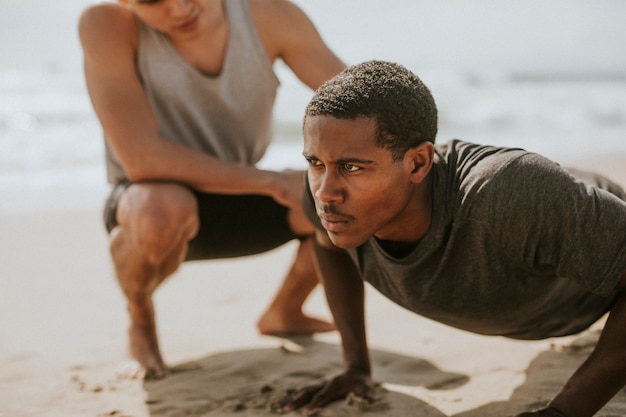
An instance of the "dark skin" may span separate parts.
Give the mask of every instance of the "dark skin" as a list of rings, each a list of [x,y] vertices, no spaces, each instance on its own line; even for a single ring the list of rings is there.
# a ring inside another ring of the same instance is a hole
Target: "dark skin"
[[[428,229],[431,186],[429,171],[432,164],[431,144],[424,144],[408,152],[403,160],[394,162],[375,149],[374,138],[375,126],[370,119],[341,120],[326,116],[312,116],[305,120],[304,133],[305,141],[304,154],[309,162],[309,179],[318,214],[326,230],[316,232],[315,253],[316,265],[324,286],[328,303],[341,336],[345,365],[342,373],[326,382],[302,388],[292,396],[284,411],[290,411],[301,408],[302,415],[310,415],[332,402],[352,393],[364,398],[371,398],[373,386],[366,337],[363,300],[364,285],[345,249],[357,246],[372,235],[396,250],[406,250],[415,246]],[[626,270],[615,289],[620,295],[610,313],[597,345],[587,360],[578,368],[551,402],[544,409],[518,414],[514,417],[591,417],[611,399],[626,383],[626,298],[622,295],[626,287]],[[362,183],[379,176],[383,177],[381,187],[389,187],[384,178],[397,185],[381,195],[375,182],[371,188],[361,187]],[[385,202],[383,211],[371,207],[381,207],[381,198]],[[366,216],[383,216],[382,220]],[[405,215],[407,211],[413,213],[415,217]],[[409,196],[404,201],[402,194]],[[400,180],[404,174],[406,181]],[[354,156],[355,148],[359,154]]]

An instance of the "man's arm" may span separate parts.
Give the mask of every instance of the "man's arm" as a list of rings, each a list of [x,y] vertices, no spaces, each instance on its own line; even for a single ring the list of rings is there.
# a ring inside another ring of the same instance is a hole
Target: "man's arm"
[[[295,394],[285,408],[286,412],[304,406],[303,413],[308,416],[331,402],[344,397],[349,393],[353,393],[363,398],[370,398],[372,389],[370,361],[366,338],[364,311],[364,284],[352,261],[346,253],[333,245],[325,232],[317,230],[316,234],[315,253],[316,264],[320,278],[324,286],[326,297],[337,328],[341,336],[344,355],[345,368],[343,373],[328,382],[303,388]]]
[[[252,167],[222,161],[216,158],[165,139],[160,134],[157,120],[138,77],[136,63],[138,28],[135,16],[132,12],[116,4],[102,4],[87,9],[80,18],[79,33],[84,55],[84,69],[88,89],[92,103],[112,150],[120,162],[131,181],[173,181],[183,183],[202,191],[235,194],[247,194],[252,193],[269,195],[281,203],[291,207],[300,207],[303,173],[280,173],[260,170]]]
[[[560,391],[550,403],[548,408],[532,413],[522,413],[518,417],[542,416],[571,417],[591,417],[600,409],[621,389],[626,385],[626,271],[616,289],[620,292],[620,296],[612,308],[597,345],[589,357],[575,372]]]
[[[253,14],[268,55],[272,61],[278,58],[282,59],[285,63],[302,82],[312,89],[316,89],[324,82],[341,72],[346,66],[333,52],[326,44],[313,24],[303,11],[290,1],[286,0],[251,0]]]

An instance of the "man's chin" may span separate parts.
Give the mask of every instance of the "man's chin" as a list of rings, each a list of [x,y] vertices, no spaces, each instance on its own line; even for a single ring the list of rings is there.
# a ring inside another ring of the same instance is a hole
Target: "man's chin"
[[[359,239],[353,236],[349,236],[343,233],[337,233],[326,231],[331,241],[336,247],[347,250],[352,249],[359,246],[364,243],[368,239]]]

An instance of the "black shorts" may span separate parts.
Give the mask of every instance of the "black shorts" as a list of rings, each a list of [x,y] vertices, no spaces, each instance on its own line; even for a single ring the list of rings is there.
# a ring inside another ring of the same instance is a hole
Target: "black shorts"
[[[288,209],[269,197],[258,195],[231,195],[209,194],[193,191],[198,201],[200,226],[198,233],[190,242],[186,260],[199,260],[228,258],[258,254],[275,248],[298,237],[290,229],[287,218]],[[116,214],[118,201],[123,192],[132,184],[128,182],[122,182],[113,188],[105,204],[104,211],[104,222],[108,233],[117,225]]]

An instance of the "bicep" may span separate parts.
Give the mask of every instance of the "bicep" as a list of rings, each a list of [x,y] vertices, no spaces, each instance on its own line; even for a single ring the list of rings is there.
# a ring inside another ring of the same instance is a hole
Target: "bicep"
[[[84,63],[85,79],[92,104],[108,140],[114,151],[124,165],[125,154],[132,153],[131,144],[158,134],[158,124],[137,74],[135,53],[136,24],[133,16],[127,15],[127,10],[115,9],[119,6],[108,5],[104,7],[95,7],[85,12],[81,18],[79,32],[84,55]]]

